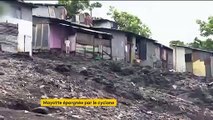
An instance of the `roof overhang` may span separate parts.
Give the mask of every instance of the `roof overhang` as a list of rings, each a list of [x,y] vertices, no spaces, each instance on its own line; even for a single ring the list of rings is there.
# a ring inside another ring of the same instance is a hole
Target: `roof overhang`
[[[110,39],[112,39],[112,35],[109,33],[96,30],[94,30],[89,27],[82,26],[78,24],[70,22],[66,20],[55,18],[46,17],[38,16],[33,16],[33,23],[36,24],[59,24],[65,26],[71,27],[75,29],[80,32],[84,32],[86,33],[95,35],[98,34],[105,36],[105,38]]]

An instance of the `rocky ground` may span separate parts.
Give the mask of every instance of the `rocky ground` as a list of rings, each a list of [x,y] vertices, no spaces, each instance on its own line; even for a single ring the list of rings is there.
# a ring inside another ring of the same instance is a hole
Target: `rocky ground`
[[[132,65],[119,62],[96,60],[87,59],[79,56],[72,56],[47,54],[36,54],[31,58],[27,56],[23,55],[0,53],[0,120],[54,120],[58,119],[65,120],[134,120],[213,120],[213,80],[210,78],[197,77],[189,73],[179,73],[150,68],[149,66],[144,67],[136,64]],[[58,107],[38,108],[40,105],[40,98],[116,98],[118,101],[118,107]],[[40,114],[37,110],[38,110],[47,112],[44,114]]]

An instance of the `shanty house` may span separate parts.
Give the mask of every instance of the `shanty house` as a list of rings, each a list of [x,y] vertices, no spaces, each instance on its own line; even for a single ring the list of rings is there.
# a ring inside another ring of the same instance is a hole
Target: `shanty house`
[[[70,25],[66,23],[66,21],[55,18],[33,16],[33,50],[56,50],[58,51],[65,50],[65,46],[64,41],[70,37],[75,35],[75,31],[74,30]],[[76,48],[72,48],[70,49],[74,49]],[[75,44],[75,40],[74,43],[72,44]]]
[[[156,56],[155,53],[155,42],[157,41],[148,38],[142,37],[138,37],[136,40],[137,51],[137,55],[142,62],[142,65],[147,65],[152,67],[154,66],[154,62],[157,61],[154,59],[158,59],[154,56]]]
[[[55,18],[62,19],[66,19],[67,15],[67,11],[64,6],[65,5],[55,4],[33,4],[37,7],[33,9],[33,15],[35,16],[46,17]]]
[[[1,11],[0,16],[0,43],[1,49],[2,51],[15,52],[29,52],[31,56],[32,54],[32,8],[34,7],[32,4],[26,3],[19,1],[0,1],[0,7]]]
[[[155,51],[156,61],[154,62],[156,66],[157,64],[157,67],[159,63],[160,65],[160,67],[166,69],[173,69],[173,49],[164,45],[163,45],[159,43],[155,43]]]
[[[136,46],[135,48],[136,42],[136,37],[130,32],[120,30],[116,29],[106,28],[95,27],[96,30],[98,30],[112,34],[113,38],[112,39],[112,56],[113,60],[123,60],[129,62],[133,62],[133,61],[135,58],[135,52]]]
[[[183,46],[173,46],[173,50],[174,66],[175,70],[179,72],[189,72],[193,73],[198,76],[202,76],[211,77],[213,76],[213,52],[211,51],[202,50],[200,49]]]
[[[144,37],[131,32],[126,31],[122,30],[119,30],[117,24],[113,21],[112,21],[105,19],[94,19],[93,22],[94,27],[98,30],[111,33],[113,35],[112,44],[112,55],[114,60],[124,60],[128,62],[133,62],[136,57],[136,59],[140,59],[142,60],[142,64],[147,65],[153,66],[153,62],[151,58],[150,57],[151,54],[154,53],[154,40],[148,39]]]
[[[93,19],[93,25],[97,27],[107,28],[114,29],[118,29],[118,26],[116,22],[106,19],[101,18],[99,19],[95,18],[97,19]]]
[[[71,36],[76,36],[76,38],[71,47],[72,50],[76,52],[78,45],[84,46],[86,45],[94,47],[92,48],[93,56],[96,51],[96,49],[95,48],[99,48],[98,50],[99,53],[103,48],[100,48],[99,49],[100,46],[108,48],[110,52],[108,56],[112,57],[111,56],[111,34],[106,33],[89,29],[89,27],[80,25],[78,24],[72,23],[68,21],[56,18],[33,16],[34,32],[33,46],[34,50],[57,50],[64,51],[65,47],[64,40],[70,37]]]

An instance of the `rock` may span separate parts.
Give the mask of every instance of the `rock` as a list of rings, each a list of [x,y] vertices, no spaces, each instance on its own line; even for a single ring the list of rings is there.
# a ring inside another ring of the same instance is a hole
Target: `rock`
[[[113,62],[115,61],[111,62],[110,61],[109,68],[114,72],[121,72],[121,63],[117,62]]]
[[[124,68],[121,70],[121,74],[126,76],[129,75],[134,74],[134,70],[133,69],[128,67],[129,68]]]
[[[85,76],[89,76],[89,74],[87,70],[84,70],[80,71],[80,75],[81,74]]]
[[[0,120],[4,120],[4,116],[1,116],[0,114]]]
[[[146,74],[150,73],[150,69],[147,68],[143,68],[142,71],[145,75]]]
[[[57,65],[55,69],[57,72],[61,72],[62,73],[66,72],[70,72],[70,71],[71,66],[69,65],[65,65],[61,64],[63,65]]]
[[[6,75],[2,72],[0,72],[0,75]]]
[[[45,107],[38,107],[31,110],[33,111],[31,112],[43,114],[48,114],[49,113],[49,109]]]

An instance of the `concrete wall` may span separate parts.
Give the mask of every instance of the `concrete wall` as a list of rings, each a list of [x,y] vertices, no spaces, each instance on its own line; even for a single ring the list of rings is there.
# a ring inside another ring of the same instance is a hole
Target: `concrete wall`
[[[153,64],[156,59],[155,52],[155,48],[156,48],[154,44],[155,43],[151,41],[147,41],[146,46],[147,44],[147,50],[146,59],[147,60],[143,61],[142,62],[143,65],[147,65],[153,67]]]
[[[185,55],[185,48],[177,47],[173,47],[173,59],[174,69],[179,72],[185,72],[186,70]]]
[[[186,62],[186,70],[189,72],[193,73],[193,62],[192,61],[190,62]],[[192,54],[192,50],[191,49],[187,49],[186,47],[185,52],[185,54]]]
[[[168,58],[168,62],[167,60],[168,64],[168,69],[173,69],[173,51],[171,51],[167,50]]]
[[[22,13],[22,15],[23,19],[14,18],[14,13],[15,5],[7,3],[2,3],[2,1],[1,0],[0,4],[4,4],[6,8],[4,9],[7,10],[5,14],[1,17],[0,22],[6,22],[6,21],[10,23],[17,24],[18,24],[18,33],[19,31],[18,38],[18,48],[17,48],[19,52],[29,52],[31,56],[32,54],[32,11],[30,12],[31,9],[23,7],[21,7]]]

